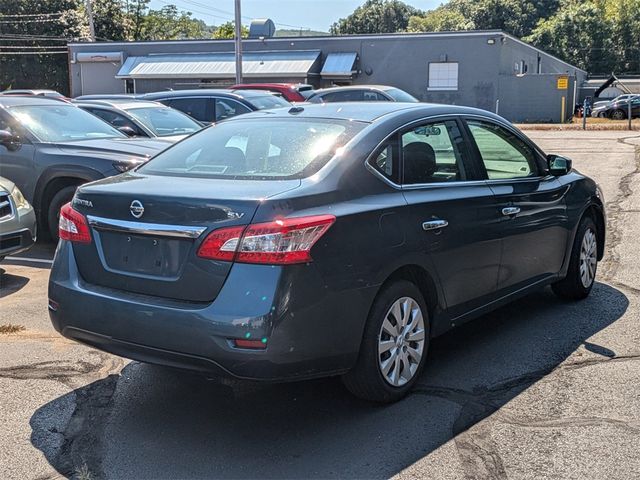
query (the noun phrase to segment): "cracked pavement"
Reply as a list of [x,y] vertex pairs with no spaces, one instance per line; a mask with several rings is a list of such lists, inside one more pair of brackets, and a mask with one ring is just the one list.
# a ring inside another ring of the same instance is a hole
[[[640,235],[640,134],[631,132],[527,131],[546,151],[569,155],[578,169],[598,180],[606,196],[609,221],[607,252],[591,297],[579,303],[562,302],[548,290],[538,292],[434,340],[426,368],[414,393],[402,402],[386,407],[368,405],[351,397],[335,378],[280,385],[210,381],[185,373],[129,361],[76,344],[57,335],[49,323],[46,307],[47,262],[10,261],[2,266],[8,272],[0,281],[0,324],[24,325],[22,332],[0,336],[0,478],[69,478],[84,468],[94,478],[383,478],[494,479],[583,478],[640,479],[640,261],[637,254]],[[38,259],[52,258],[53,245],[40,245],[27,256]]]

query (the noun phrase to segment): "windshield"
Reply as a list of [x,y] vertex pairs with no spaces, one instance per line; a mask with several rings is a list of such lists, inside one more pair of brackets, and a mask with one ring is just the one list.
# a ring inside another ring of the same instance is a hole
[[414,103],[419,101],[414,97],[408,93],[402,90],[394,88],[384,90],[385,93],[392,97],[395,101],[400,102],[409,102]]
[[137,108],[129,109],[128,112],[156,135],[159,137],[190,134],[201,129],[201,125],[190,117],[174,109],[165,107],[147,107],[143,108]]
[[222,122],[205,129],[161,153],[138,170],[150,174],[236,179],[268,179],[301,178],[312,175],[331,159],[339,147],[343,146],[367,124],[345,120],[261,118]]
[[259,110],[268,109],[282,107],[288,107],[292,105],[289,102],[280,96],[269,94],[269,95],[250,97],[246,98],[249,102],[255,106]]
[[40,105],[18,106],[10,108],[10,112],[19,122],[23,126],[41,141],[46,142],[54,142],[71,141],[102,138],[126,138],[126,136],[99,118],[77,107],[61,103],[60,105]]

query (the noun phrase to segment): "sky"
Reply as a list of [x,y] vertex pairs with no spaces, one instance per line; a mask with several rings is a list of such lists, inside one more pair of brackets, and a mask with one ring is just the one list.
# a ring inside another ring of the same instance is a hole
[[[271,18],[279,29],[302,28],[323,31],[328,31],[331,24],[353,12],[365,0],[242,0],[241,12],[243,17],[243,23],[248,25],[252,18]],[[210,25],[217,25],[233,19],[234,5],[234,0],[151,0],[150,7],[154,9],[159,9],[169,4],[175,4],[179,9],[192,12],[194,18],[201,19]],[[404,2],[423,10],[433,9],[445,0],[406,0]]]

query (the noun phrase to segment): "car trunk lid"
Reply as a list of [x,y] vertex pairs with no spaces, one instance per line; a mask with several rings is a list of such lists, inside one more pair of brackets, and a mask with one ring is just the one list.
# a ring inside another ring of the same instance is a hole
[[197,248],[210,231],[224,227],[249,224],[261,200],[299,186],[300,180],[270,181],[243,181],[142,175],[132,173],[106,179],[81,188],[75,197],[73,208],[86,215],[91,231],[92,240],[90,244],[73,244],[74,251],[80,274],[89,283],[136,293],[194,302],[209,302],[216,298],[231,267],[231,262],[207,260],[197,256]]

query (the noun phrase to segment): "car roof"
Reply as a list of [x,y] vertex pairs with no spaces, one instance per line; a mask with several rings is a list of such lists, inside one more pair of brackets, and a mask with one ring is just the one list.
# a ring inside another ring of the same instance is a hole
[[350,85],[346,86],[338,86],[315,90],[315,94],[322,94],[334,92],[353,90],[373,90],[384,91],[396,88],[395,87],[383,85]]
[[63,96],[59,92],[49,89],[8,89],[0,93],[5,94],[19,94],[23,93],[28,94],[35,94],[33,95],[48,93],[54,93]]
[[0,107],[8,108],[10,107],[26,105],[53,105],[57,106],[66,105],[70,105],[66,102],[62,102],[57,99],[49,97],[31,95],[27,96],[0,95]]
[[121,99],[115,98],[113,99],[99,99],[75,100],[73,103],[79,106],[104,106],[124,110],[139,108],[150,108],[154,107],[159,108],[170,108],[159,102],[149,100]]
[[185,97],[192,96],[209,96],[213,95],[230,98],[247,98],[271,95],[267,92],[256,90],[244,90],[240,89],[236,90],[224,89],[188,89],[184,90],[177,90],[157,92],[148,93],[141,96],[143,98],[150,98],[148,99],[159,98]]
[[479,115],[504,122],[502,118],[490,112],[476,108],[451,105],[423,103],[395,102],[381,102],[340,102],[316,104],[308,103],[299,104],[291,107],[279,108],[258,111],[241,115],[225,120],[225,122],[255,118],[270,117],[290,118],[292,117],[326,119],[334,119],[367,122],[371,123],[384,117],[405,112],[413,111],[425,117],[445,115]]

